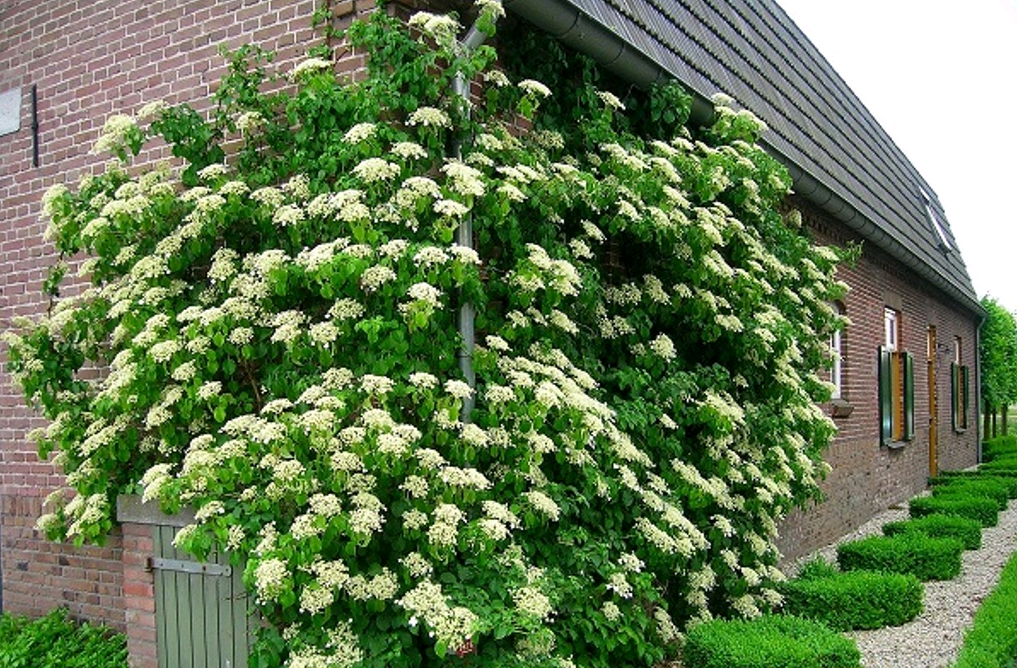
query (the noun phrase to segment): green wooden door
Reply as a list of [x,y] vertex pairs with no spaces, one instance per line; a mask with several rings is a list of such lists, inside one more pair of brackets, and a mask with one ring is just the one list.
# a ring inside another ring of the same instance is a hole
[[224,555],[212,554],[206,563],[199,563],[189,554],[176,550],[171,543],[178,527],[168,526],[153,526],[155,554],[151,564],[155,575],[155,596],[158,662],[160,668],[245,668],[251,641],[253,620],[249,613],[249,600],[242,582],[242,568],[232,568]]

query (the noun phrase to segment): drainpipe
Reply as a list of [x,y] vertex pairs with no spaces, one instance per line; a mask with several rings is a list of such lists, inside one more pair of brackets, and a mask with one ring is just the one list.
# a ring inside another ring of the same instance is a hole
[[[458,319],[458,329],[461,339],[461,345],[458,355],[460,368],[469,386],[475,390],[476,386],[476,379],[472,361],[475,342],[475,309],[472,302],[464,301],[460,308]],[[461,220],[456,233],[456,244],[473,250],[473,223],[472,213],[468,213]],[[461,72],[457,72],[453,84],[453,92],[461,101],[465,115],[469,113],[469,91],[470,83]],[[486,40],[486,35],[473,24],[460,44],[464,51],[468,53],[478,48]],[[461,421],[468,424],[476,399],[472,395],[464,400],[461,415]],[[461,135],[453,140],[451,154],[456,159],[461,161],[463,139]]]
[[974,360],[975,368],[974,394],[975,398],[974,404],[976,408],[976,463],[981,464],[983,460],[982,443],[983,436],[982,429],[982,417],[981,413],[983,408],[981,400],[981,334],[982,327],[987,319],[987,315],[982,315],[979,319],[975,332],[975,356]]

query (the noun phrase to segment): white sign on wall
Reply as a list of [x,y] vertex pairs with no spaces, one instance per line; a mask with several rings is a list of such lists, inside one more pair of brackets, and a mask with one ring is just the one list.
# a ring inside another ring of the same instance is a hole
[[0,92],[0,136],[16,132],[21,128],[21,100],[22,96],[20,87],[2,92]]

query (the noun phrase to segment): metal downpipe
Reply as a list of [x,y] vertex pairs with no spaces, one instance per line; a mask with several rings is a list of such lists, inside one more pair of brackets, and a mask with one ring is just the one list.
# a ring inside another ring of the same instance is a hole
[[[468,385],[475,390],[476,386],[476,377],[472,362],[475,343],[475,308],[471,301],[463,301],[458,316],[458,329],[461,340],[461,346],[458,354],[459,366]],[[474,250],[473,237],[472,213],[468,213],[461,220],[456,232],[455,244]],[[453,91],[463,106],[464,113],[468,116],[470,107],[469,90],[470,83],[461,72],[457,72],[453,82]],[[467,53],[476,49],[486,40],[486,35],[473,24],[460,44]],[[461,422],[468,423],[475,404],[475,395],[464,398],[461,414]],[[453,141],[451,154],[457,161],[462,159],[463,136],[458,136]]]

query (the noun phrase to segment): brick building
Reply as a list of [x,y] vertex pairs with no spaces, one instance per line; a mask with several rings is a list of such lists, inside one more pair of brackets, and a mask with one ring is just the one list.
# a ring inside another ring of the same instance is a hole
[[[852,290],[840,305],[853,324],[835,342],[843,354],[837,377],[841,395],[828,407],[841,431],[826,457],[834,468],[825,484],[828,501],[794,517],[783,528],[783,548],[789,557],[814,548],[924,488],[929,471],[970,466],[977,461],[977,335],[981,312],[959,251],[933,191],[839,77],[773,0],[745,3],[730,0],[504,0],[505,7],[639,86],[675,77],[696,95],[699,114],[711,93],[725,91],[769,124],[763,142],[793,173],[797,195],[792,198],[818,240],[829,244],[862,243],[860,261],[842,271]],[[0,11],[0,324],[45,308],[40,286],[53,250],[43,242],[40,197],[56,181],[74,182],[95,160],[86,154],[107,115],[133,111],[154,98],[174,103],[205,101],[225,67],[217,51],[250,42],[278,52],[278,65],[300,58],[316,38],[310,27],[315,0],[130,0],[82,2],[67,0],[8,0]],[[49,543],[32,528],[44,498],[59,482],[50,464],[39,462],[24,434],[39,424],[5,371],[0,377],[0,587],[3,609],[38,614],[62,603],[75,615],[131,630],[134,656],[153,658],[152,577],[143,567],[152,536],[143,525],[131,525],[110,537],[105,547],[76,549]],[[331,7],[338,28],[374,5],[373,0],[333,0]]]

